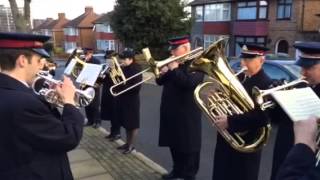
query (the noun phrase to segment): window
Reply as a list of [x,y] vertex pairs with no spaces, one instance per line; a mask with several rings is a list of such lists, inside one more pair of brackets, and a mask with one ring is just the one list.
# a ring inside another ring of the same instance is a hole
[[[226,38],[230,36],[224,35],[204,35],[204,49],[206,49],[214,42],[222,38]],[[226,54],[229,54],[229,49],[230,48],[226,47]]]
[[265,64],[264,63],[263,68],[268,76],[272,79],[277,79],[279,80],[284,79],[288,81],[291,81],[292,80],[287,72],[286,72],[278,67],[274,65],[269,64]]
[[235,45],[236,49],[236,56],[239,56],[241,52],[241,47],[237,44],[240,42],[247,43],[251,43],[260,44],[261,46],[265,46],[266,44],[266,37],[243,37],[239,36],[237,37],[236,38],[236,47]]
[[195,20],[196,22],[200,22],[203,21],[203,6],[196,6],[195,11]]
[[76,42],[65,42],[65,51],[67,51],[71,49],[75,49],[76,47]]
[[231,4],[229,3],[225,3],[221,4],[213,4],[205,5],[205,15],[204,20],[207,21],[230,21],[231,8]]
[[277,18],[280,19],[290,19],[291,17],[292,0],[278,0],[277,9]]
[[72,28],[64,28],[64,34],[67,35],[71,36],[75,36],[79,35],[78,29]]
[[267,19],[268,6],[268,2],[266,0],[262,0],[260,1],[256,1],[242,2],[238,2],[238,6],[237,17],[238,20],[248,20],[263,19]]
[[277,46],[277,52],[275,53],[283,53],[288,54],[289,45],[287,41],[285,40],[280,40],[277,44],[276,48]]
[[110,25],[108,24],[97,24],[95,25],[96,31],[96,32],[100,32],[111,33],[113,32]]
[[115,41],[113,40],[97,40],[97,49],[100,50],[115,50]]

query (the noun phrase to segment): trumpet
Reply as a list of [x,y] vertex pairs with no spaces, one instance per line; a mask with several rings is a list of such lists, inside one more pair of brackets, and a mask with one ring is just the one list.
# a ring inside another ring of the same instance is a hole
[[284,82],[284,84],[276,87],[265,90],[261,90],[256,87],[254,87],[252,91],[256,101],[260,106],[261,109],[264,110],[271,107],[275,106],[275,102],[271,100],[266,100],[265,101],[266,97],[270,96],[273,92],[281,90],[285,90],[294,88],[300,86],[307,86],[309,83],[301,78],[296,80],[295,80],[288,83],[286,82]]
[[[160,69],[171,62],[178,61],[181,63],[191,60],[195,58],[200,57],[203,52],[203,48],[199,46],[199,48],[193,50],[188,53],[175,57],[171,57],[163,60],[157,61],[152,58],[149,48],[145,48],[142,50],[144,58],[147,62],[149,67],[142,71],[130,77],[129,77],[122,81],[110,87],[110,92],[113,96],[117,96],[126,92],[133,88],[138,86],[147,81],[155,77],[158,78],[160,77]],[[119,92],[115,92],[114,89],[115,88],[124,84],[134,78],[150,70],[152,70],[154,77],[150,77],[146,78],[139,82]]]
[[[54,88],[57,85],[62,83],[62,81],[57,80],[53,79],[51,75],[46,71],[42,71],[37,74],[37,78],[33,81],[32,88],[35,94],[39,95],[44,97],[47,102],[54,105],[58,107],[63,107],[64,105],[63,101],[62,100]],[[95,90],[91,87],[89,87],[84,90],[76,89],[75,96],[75,106],[78,107],[83,107],[89,105],[94,98],[95,94]]]

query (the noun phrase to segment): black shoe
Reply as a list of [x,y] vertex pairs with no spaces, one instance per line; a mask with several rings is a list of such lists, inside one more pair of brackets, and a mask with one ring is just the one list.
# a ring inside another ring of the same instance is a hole
[[124,150],[128,148],[129,147],[127,143],[124,144],[116,148],[119,150]]
[[129,154],[134,150],[136,149],[133,147],[128,147],[121,153],[125,154]]
[[111,139],[109,138],[113,137],[113,134],[110,133],[110,134],[104,137],[107,139]]
[[162,175],[162,179],[169,180],[170,179],[174,179],[181,178],[181,176],[178,176],[180,175],[173,173],[175,172],[169,172],[171,173]]
[[120,139],[121,137],[119,134],[117,135],[112,136],[114,137],[109,138],[109,141],[115,141]]
[[85,126],[91,126],[95,123],[88,122],[88,124],[87,122]]
[[102,125],[99,123],[94,123],[92,127],[96,129],[100,127]]
[[196,178],[194,177],[185,177],[184,180],[196,180]]

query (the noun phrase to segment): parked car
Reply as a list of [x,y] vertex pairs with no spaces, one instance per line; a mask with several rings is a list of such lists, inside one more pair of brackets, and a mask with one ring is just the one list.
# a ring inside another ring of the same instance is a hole
[[[284,79],[289,82],[290,81],[294,80],[300,77],[300,72],[301,68],[293,63],[295,63],[295,61],[293,60],[266,60],[263,66],[263,68],[266,73],[270,78],[279,80]],[[229,65],[230,63],[231,68],[237,72],[238,71],[241,69],[240,61],[238,60],[233,60],[235,61],[230,61]]]

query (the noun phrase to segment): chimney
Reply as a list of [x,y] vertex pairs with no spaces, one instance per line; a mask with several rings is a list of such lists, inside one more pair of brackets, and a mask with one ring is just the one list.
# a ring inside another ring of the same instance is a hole
[[61,19],[59,20],[64,19],[65,19],[65,13],[58,13],[58,19]]
[[85,7],[85,14],[93,13],[93,8],[94,7],[89,6]]

